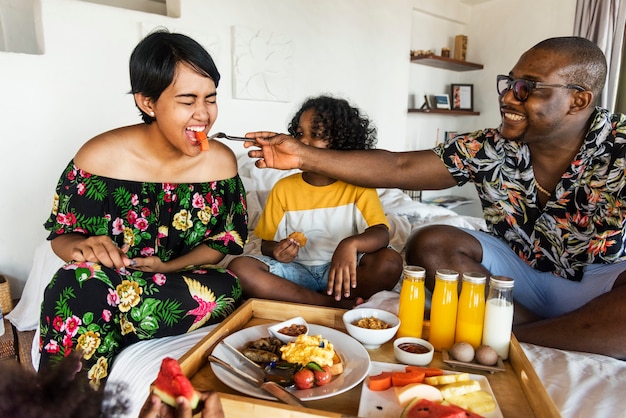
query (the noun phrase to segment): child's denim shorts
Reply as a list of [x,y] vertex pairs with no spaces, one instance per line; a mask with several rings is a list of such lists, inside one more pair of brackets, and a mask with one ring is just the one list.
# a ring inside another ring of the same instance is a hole
[[[319,265],[311,266],[306,265],[295,262],[287,263],[280,262],[271,257],[262,255],[253,255],[252,257],[257,259],[267,265],[271,273],[304,287],[317,292],[326,292],[328,283],[328,276],[331,263],[327,263]],[[359,264],[364,253],[357,254],[357,265]]]

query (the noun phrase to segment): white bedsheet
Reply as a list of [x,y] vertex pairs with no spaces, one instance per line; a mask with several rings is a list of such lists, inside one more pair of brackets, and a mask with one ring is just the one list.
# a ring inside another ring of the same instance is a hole
[[[571,352],[526,344],[521,344],[563,417],[608,418],[618,417],[626,418],[626,363],[604,356]],[[203,328],[189,334],[138,343],[124,350],[113,363],[109,382],[122,381],[127,384],[134,403],[127,416],[135,417],[148,394],[150,384],[157,375],[161,360],[165,356],[179,358],[209,332],[210,328]],[[391,245],[401,253],[408,236],[413,229],[432,224],[445,224],[474,229],[481,229],[485,224],[481,219],[461,216],[450,210],[413,201],[399,190],[378,190],[391,225]],[[39,317],[39,308],[45,286],[62,262],[53,253],[48,242],[44,242],[37,249],[31,272],[23,292],[21,301],[7,317],[19,330],[37,329]],[[248,204],[250,232],[257,222],[268,191],[276,180],[290,172],[256,169],[247,158],[240,163],[240,172],[248,193]],[[374,306],[397,313],[398,295],[397,290],[375,294],[364,306]],[[260,240],[252,234],[245,248],[246,253],[260,253]],[[33,364],[38,367],[38,336],[36,336],[33,352]],[[227,264],[232,257],[228,256],[221,264]]]

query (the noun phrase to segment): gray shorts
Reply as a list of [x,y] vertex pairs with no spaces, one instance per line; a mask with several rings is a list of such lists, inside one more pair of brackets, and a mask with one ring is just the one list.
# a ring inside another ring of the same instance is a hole
[[610,264],[593,264],[586,267],[582,280],[578,282],[565,279],[550,272],[544,272],[538,271],[529,266],[503,241],[485,232],[462,229],[480,241],[483,251],[483,259],[481,263],[492,275],[501,275],[511,277],[515,280],[513,293],[514,299],[535,313],[545,318],[558,316],[574,310],[586,304],[594,298],[611,290],[615,281],[620,274],[626,270],[626,262],[622,262]]
[[[297,262],[285,263],[280,262],[271,257],[262,255],[252,255],[253,258],[257,259],[267,265],[271,273],[308,289],[318,292],[326,292],[328,284],[328,276],[331,263],[327,263],[319,265],[312,266],[301,264]],[[359,265],[364,253],[357,253],[357,265]]]

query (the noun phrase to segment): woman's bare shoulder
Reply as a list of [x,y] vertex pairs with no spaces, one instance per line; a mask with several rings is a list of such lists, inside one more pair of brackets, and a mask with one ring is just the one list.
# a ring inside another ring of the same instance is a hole
[[86,142],[78,151],[74,159],[77,166],[86,171],[103,175],[109,174],[112,168],[119,167],[123,160],[121,156],[124,152],[129,140],[128,138],[133,135],[134,126],[119,128],[99,134]]
[[229,178],[233,177],[237,174],[238,170],[237,160],[235,155],[231,148],[220,142],[212,139],[209,146],[206,157],[211,160],[211,164],[204,167],[211,173],[206,173],[210,178],[221,179]]

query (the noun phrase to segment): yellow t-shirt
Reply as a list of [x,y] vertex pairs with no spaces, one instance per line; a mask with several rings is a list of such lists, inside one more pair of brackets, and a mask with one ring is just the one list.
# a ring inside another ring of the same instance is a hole
[[338,181],[326,186],[313,186],[304,181],[300,172],[282,179],[277,182],[269,194],[265,207],[254,233],[263,240],[280,241],[295,231],[303,232],[307,238],[307,245],[301,248],[295,261],[307,265],[321,265],[329,262],[339,242],[346,237],[359,234],[369,227],[382,224],[390,228],[376,190],[357,186]]

